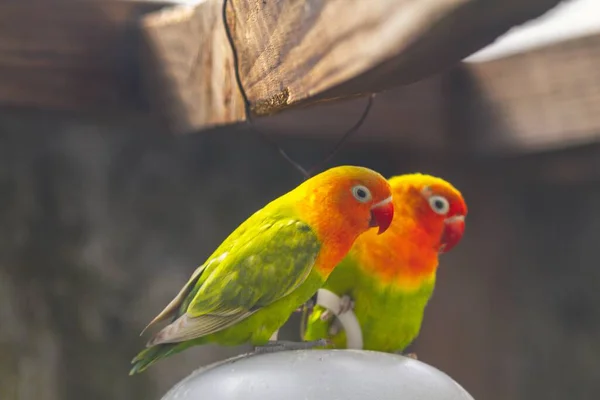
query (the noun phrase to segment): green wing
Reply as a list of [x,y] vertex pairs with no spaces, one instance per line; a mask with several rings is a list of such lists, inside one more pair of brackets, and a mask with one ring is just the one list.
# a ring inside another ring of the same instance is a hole
[[196,269],[186,284],[182,288],[173,300],[141,331],[140,336],[144,334],[145,331],[155,324],[168,318],[174,317],[176,318],[179,316],[177,312],[185,302],[187,297],[191,292],[200,275],[206,267],[206,263]]
[[192,278],[181,292],[187,292],[184,300],[180,292],[178,305],[182,305],[185,310],[176,320],[161,331],[147,345],[179,342],[204,336],[224,329],[246,318],[255,312],[273,303],[289,294],[306,280],[320,251],[320,243],[316,235],[306,223],[290,218],[264,220],[252,227],[246,227],[244,232],[218,251],[195,273],[197,281],[191,290],[190,285]]

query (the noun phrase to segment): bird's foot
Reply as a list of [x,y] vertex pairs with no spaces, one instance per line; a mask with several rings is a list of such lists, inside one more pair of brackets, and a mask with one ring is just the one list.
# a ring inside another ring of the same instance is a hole
[[329,330],[328,332],[329,336],[334,336],[338,334],[339,332],[343,330],[343,326],[341,324],[338,319],[335,319],[330,325]]
[[332,343],[326,339],[319,339],[319,340],[299,342],[289,341],[269,341],[266,345],[260,346],[256,346],[254,351],[256,354],[267,353],[272,353],[281,351],[298,350],[305,350],[312,349],[316,347],[322,347],[330,345]]
[[327,310],[325,310],[319,317],[321,321],[329,321],[334,315],[331,311]]
[[354,302],[351,297],[347,295],[343,295],[340,300],[340,309],[338,313],[339,314],[343,314],[349,311],[354,309]]
[[309,312],[310,311],[315,307],[317,300],[317,293],[314,294],[309,300],[295,310],[296,313],[301,312],[306,308]]
[[[343,295],[340,300],[340,307],[338,311],[338,316],[354,309],[354,302],[351,297],[347,295]],[[323,321],[329,321],[334,315],[330,310],[326,310],[321,314],[320,319]]]
[[404,353],[401,351],[399,351],[394,354],[396,354],[401,355],[405,357],[411,358],[415,360],[418,360],[417,355],[415,352],[408,353]]

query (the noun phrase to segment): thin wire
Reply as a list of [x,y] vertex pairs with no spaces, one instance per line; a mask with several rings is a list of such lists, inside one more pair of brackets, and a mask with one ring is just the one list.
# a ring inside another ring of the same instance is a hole
[[267,135],[256,127],[252,118],[251,104],[242,83],[241,79],[238,54],[227,18],[227,10],[228,0],[223,0],[222,13],[222,17],[226,35],[233,55],[233,65],[236,82],[239,90],[244,102],[244,108],[246,121],[251,129],[278,151],[283,158],[287,161],[303,175],[307,180],[317,168],[332,159],[335,154],[338,153],[345,141],[362,126],[368,115],[373,103],[374,93],[369,97],[368,102],[363,113],[357,123],[346,132],[336,144],[332,150],[323,161],[314,166],[308,171],[293,159],[273,140]]
[[318,164],[312,167],[308,172],[311,176],[320,165],[324,165],[329,161],[338,153],[345,141],[363,125],[368,115],[373,104],[373,100],[375,96],[374,93],[369,96],[367,103],[363,112],[361,116],[355,125],[350,128],[338,141],[327,156]]
[[244,102],[244,107],[246,120],[252,130],[259,134],[262,138],[276,148],[279,153],[293,166],[303,175],[305,179],[309,178],[310,176],[306,170],[301,165],[295,161],[274,141],[268,136],[254,126],[252,118],[252,113],[250,107],[250,103],[241,80],[239,64],[239,60],[233,37],[227,20],[227,10],[228,0],[223,0],[222,16],[226,34],[228,40],[233,54],[233,66],[237,85]]

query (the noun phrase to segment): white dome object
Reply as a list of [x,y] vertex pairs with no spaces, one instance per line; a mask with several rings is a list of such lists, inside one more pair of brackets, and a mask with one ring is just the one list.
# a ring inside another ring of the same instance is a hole
[[401,355],[359,350],[299,350],[260,354],[247,354],[232,358],[198,369],[171,389],[161,400],[330,400],[474,400],[461,386],[443,372],[422,362]]

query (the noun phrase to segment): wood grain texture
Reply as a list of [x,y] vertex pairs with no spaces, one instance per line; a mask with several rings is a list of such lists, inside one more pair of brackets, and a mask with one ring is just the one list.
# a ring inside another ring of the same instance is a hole
[[[461,65],[442,74],[427,78],[435,70],[442,70],[463,51],[490,32],[491,27],[507,26],[503,23],[493,23],[492,17],[513,23],[533,16],[542,9],[542,2],[529,2],[520,9],[510,0],[503,9],[490,0],[485,10],[479,11],[468,1],[457,7],[454,21],[470,21],[473,32],[482,33],[465,39],[469,24],[462,27],[433,23],[427,34],[414,33],[415,40],[402,49],[396,31],[388,39],[386,27],[393,13],[385,16],[386,24],[365,24],[365,19],[372,22],[381,0],[374,0],[372,9],[352,8],[365,18],[357,19],[346,9],[333,19],[330,9],[338,0],[328,2],[283,0],[262,2],[231,0],[230,22],[241,57],[242,77],[256,113],[263,115],[291,107],[291,111],[259,119],[258,124],[273,135],[337,137],[356,121],[367,100],[356,96],[399,83],[404,85],[378,95],[365,125],[353,141],[393,141],[414,148],[447,150],[451,147],[472,154],[527,154],[598,142],[600,133],[600,69],[600,34],[574,39],[489,62]],[[231,54],[221,22],[221,0],[207,0],[195,6],[164,8],[167,3],[136,1],[21,0],[0,2],[0,105],[50,109],[102,112],[153,111],[152,117],[163,116],[175,132],[185,132],[244,120],[243,105],[235,83]],[[394,40],[404,62],[386,71],[387,60],[370,70],[366,60],[381,61],[389,40]],[[423,0],[395,1],[398,9]],[[342,20],[355,24],[356,32],[340,26]],[[140,73],[145,73],[144,93],[139,92]],[[144,44],[142,69],[138,61],[139,45]],[[141,21],[144,41],[135,39]],[[326,100],[320,107],[299,107]],[[276,25],[273,15],[281,15],[281,21]],[[242,12],[253,18],[242,20]],[[146,100],[153,102],[148,110]]]
[[[399,144],[412,148],[439,150],[444,148],[447,131],[444,90],[445,79],[442,75],[434,77],[378,94],[373,101],[373,105],[366,120],[359,130],[352,137],[352,142],[361,143],[390,143]],[[297,108],[255,121],[255,125],[272,136],[289,137],[321,138],[327,140],[338,139],[348,129],[355,124],[367,105],[367,98],[355,98],[320,104],[316,107]]]
[[[463,63],[444,74],[388,91],[376,97],[371,114],[353,141],[387,141],[425,149],[451,150],[471,154],[491,156],[522,155],[572,148],[600,142],[600,68],[600,34],[568,40],[501,59],[479,63]],[[260,121],[259,125],[274,135],[278,133],[293,136],[338,136],[356,120],[362,111],[366,100],[361,99],[283,113]]]
[[567,41],[498,60],[479,64],[465,64],[469,80],[463,82],[463,95],[456,95],[456,101],[461,102],[468,127],[473,133],[473,138],[477,137],[475,151],[490,153],[543,151],[600,141],[600,43],[600,34]]
[[165,116],[173,131],[179,132],[186,131],[193,127],[206,127],[244,120],[245,115],[243,101],[238,91],[233,68],[233,57],[226,36],[222,20],[222,2],[209,0],[195,6],[178,6],[162,10],[146,17],[143,22],[144,41],[143,68],[149,101],[158,114]]
[[0,1],[0,104],[67,110],[84,110],[136,108],[142,103],[138,93],[137,75],[138,67],[136,37],[137,19],[147,12],[154,11],[166,4],[154,1],[140,1],[90,0],[86,1],[66,0],[18,0],[20,1]]
[[[557,4],[559,0],[538,0],[526,2],[514,0],[370,0],[230,0],[229,22],[239,56],[242,81],[255,115],[269,115],[290,107],[363,95],[414,82],[440,72],[492,41],[511,27],[541,14]],[[145,64],[154,69],[149,75],[165,77],[159,87],[156,104],[172,104],[164,110],[178,132],[192,131],[217,124],[237,122],[244,119],[238,96],[232,92],[233,73],[228,42],[222,31],[220,11],[222,0],[207,0],[194,7],[182,6],[175,10],[147,16],[144,28],[155,63]]]

